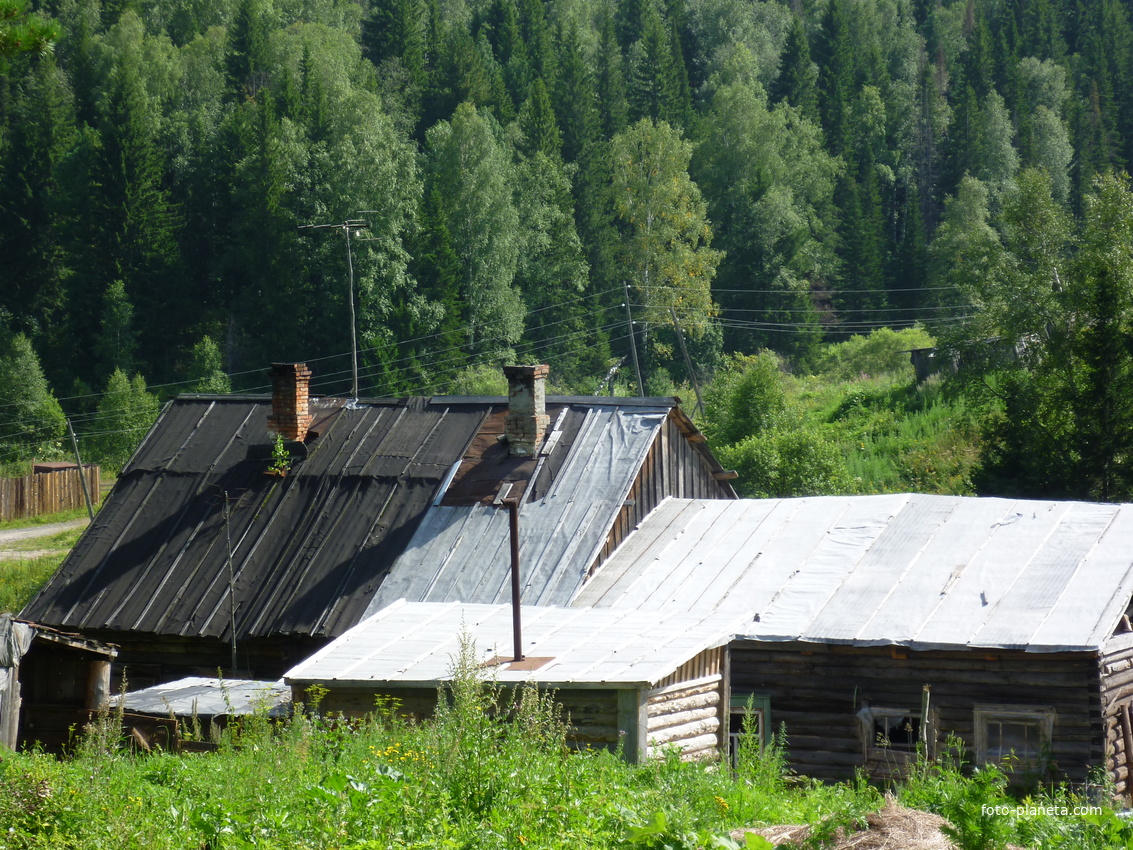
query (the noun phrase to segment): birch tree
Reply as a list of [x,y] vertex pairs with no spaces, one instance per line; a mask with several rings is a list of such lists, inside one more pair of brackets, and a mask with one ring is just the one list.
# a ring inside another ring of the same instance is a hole
[[711,248],[712,232],[705,201],[688,171],[693,146],[668,124],[642,119],[612,139],[613,184],[615,214],[622,227],[621,258],[626,280],[638,293],[648,336],[648,324],[660,322],[671,323],[670,308],[675,309],[687,333],[701,335],[715,311],[710,287],[723,253]]

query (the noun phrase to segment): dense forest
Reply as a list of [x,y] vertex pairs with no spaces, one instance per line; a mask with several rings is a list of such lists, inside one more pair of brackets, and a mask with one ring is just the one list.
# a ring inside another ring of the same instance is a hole
[[769,349],[793,371],[814,370],[827,344],[883,328],[926,327],[962,367],[952,385],[992,401],[984,428],[987,488],[1119,499],[1133,487],[1133,398],[1118,391],[1133,371],[1133,204],[1124,171],[1133,161],[1133,2],[1122,0],[394,0],[5,0],[0,29],[0,444],[6,461],[42,453],[63,435],[63,407],[100,457],[119,460],[155,415],[158,391],[262,389],[268,361],[307,360],[319,393],[350,395],[351,321],[358,327],[362,396],[474,390],[502,360],[548,361],[556,388],[577,392],[638,391],[631,354],[638,357],[646,394],[742,368],[742,356]]

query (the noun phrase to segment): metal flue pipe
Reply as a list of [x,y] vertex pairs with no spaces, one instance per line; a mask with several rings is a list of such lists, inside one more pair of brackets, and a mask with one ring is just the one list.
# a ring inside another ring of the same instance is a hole
[[520,598],[521,600],[520,568],[519,526],[518,522],[519,502],[515,497],[504,502],[508,506],[509,516],[511,556],[511,576],[513,619],[513,661],[518,662],[524,660],[522,648],[521,617]]

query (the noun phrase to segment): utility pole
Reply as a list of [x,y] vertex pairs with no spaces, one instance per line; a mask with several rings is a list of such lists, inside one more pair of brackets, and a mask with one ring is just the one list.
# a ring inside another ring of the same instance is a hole
[[350,328],[352,367],[352,398],[357,400],[359,394],[358,363],[354,293],[354,280],[352,259],[351,232],[369,227],[368,222],[356,219],[346,220],[339,224],[317,224],[301,225],[297,228],[300,233],[307,233],[318,230],[341,230],[345,235],[348,270],[348,288],[350,319]]
[[85,473],[80,454],[76,436],[69,418],[65,419],[68,431],[70,435],[77,464],[83,493],[90,520],[93,522],[94,518],[94,513],[90,494]]
[[670,311],[675,329],[686,366],[692,382],[697,400],[697,410],[699,414],[703,415],[703,403],[698,380],[689,355],[682,330],[674,307],[670,307]]
[[226,556],[229,590],[229,607],[231,642],[231,664],[230,673],[231,677],[236,677],[237,655],[237,643],[235,609],[236,609],[233,558],[231,543],[229,495],[227,490],[223,491],[224,504],[223,517],[225,526],[226,544]]
[[636,377],[639,393],[639,397],[644,397],[644,391],[641,371],[636,344],[636,338],[634,332],[634,324],[631,312],[628,285],[623,279],[623,288],[625,300],[625,305],[632,356],[635,369]]

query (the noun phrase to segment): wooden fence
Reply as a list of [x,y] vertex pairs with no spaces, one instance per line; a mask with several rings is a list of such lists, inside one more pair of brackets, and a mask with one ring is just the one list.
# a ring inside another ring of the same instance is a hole
[[[35,472],[21,478],[0,479],[0,521],[8,521],[83,507],[85,503],[80,475],[77,467],[43,472]],[[99,499],[101,479],[99,465],[84,464],[88,487],[93,502],[97,503]]]

